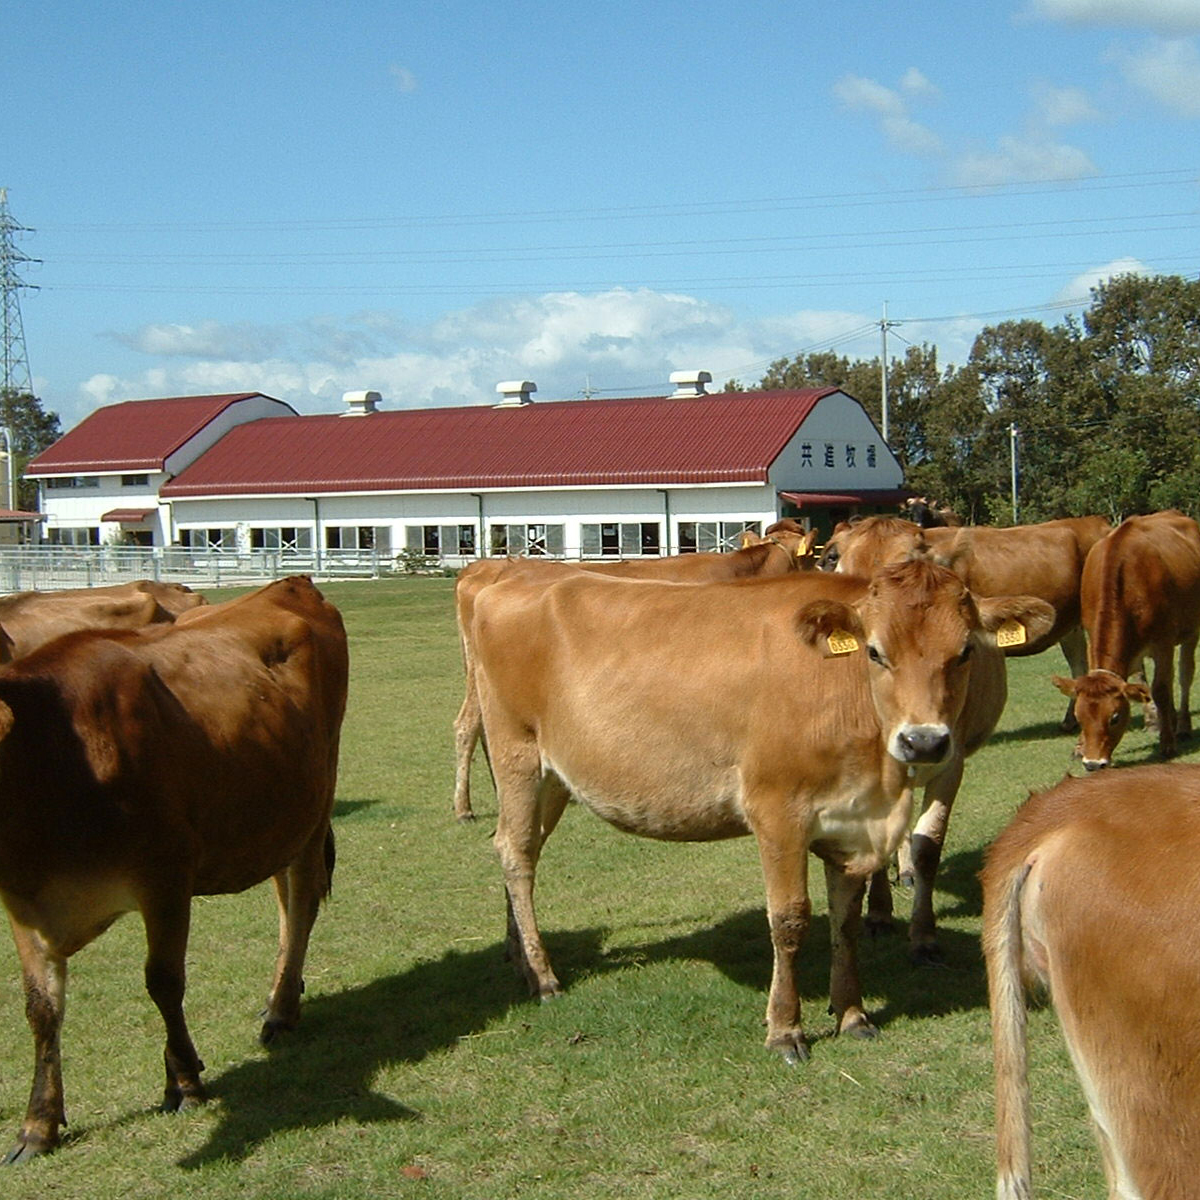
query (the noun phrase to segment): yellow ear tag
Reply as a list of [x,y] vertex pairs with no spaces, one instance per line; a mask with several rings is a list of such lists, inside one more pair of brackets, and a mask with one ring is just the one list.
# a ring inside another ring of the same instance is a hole
[[1025,644],[1027,640],[1027,633],[1025,628],[1017,619],[1010,618],[1001,624],[996,633],[996,643],[999,648],[1015,647]]
[[852,653],[859,649],[859,644],[855,636],[843,630],[836,630],[827,637],[827,644],[831,655],[844,655]]

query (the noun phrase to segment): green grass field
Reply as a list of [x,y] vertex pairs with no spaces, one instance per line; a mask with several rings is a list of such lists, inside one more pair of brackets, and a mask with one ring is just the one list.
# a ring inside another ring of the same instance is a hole
[[[473,1200],[564,1197],[918,1198],[951,1200],[993,1194],[989,1030],[979,936],[981,850],[1031,789],[1052,785],[1070,766],[1071,740],[1055,731],[1064,703],[1048,679],[1064,669],[1059,653],[1010,662],[1010,703],[994,740],[970,762],[950,831],[937,904],[947,964],[921,971],[908,966],[902,935],[868,942],[861,958],[868,1005],[883,1033],[877,1041],[833,1040],[827,1012],[828,933],[819,871],[814,872],[816,918],[800,971],[813,1060],[791,1069],[762,1048],[762,1019],[771,966],[761,878],[751,839],[696,846],[656,844],[622,835],[583,811],[569,810],[543,855],[538,894],[542,930],[567,994],[547,1006],[531,1003],[502,955],[505,896],[490,841],[496,806],[481,759],[475,774],[476,823],[452,820],[452,720],[462,696],[450,579],[327,585],[351,632],[352,678],[335,823],[339,854],[332,897],[313,931],[303,1026],[267,1052],[255,1041],[275,948],[274,900],[269,886],[194,903],[187,1011],[213,1100],[204,1110],[160,1116],[162,1024],[141,983],[141,922],[129,917],[73,959],[63,1041],[69,1127],[60,1152],[3,1174],[0,1195],[41,1198],[160,1197],[173,1189],[214,1199],[403,1196]],[[1049,1010],[1033,1017],[1037,1182],[1044,1197],[1100,1195],[1104,1186],[1084,1107]],[[5,937],[0,964],[0,1134],[11,1143],[27,1100],[32,1058],[15,953]],[[1118,751],[1124,764],[1147,760],[1153,743],[1139,728]]]

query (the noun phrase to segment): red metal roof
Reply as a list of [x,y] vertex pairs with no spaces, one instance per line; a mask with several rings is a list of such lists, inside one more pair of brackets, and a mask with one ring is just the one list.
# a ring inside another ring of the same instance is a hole
[[132,471],[162,470],[167,458],[232,404],[261,395],[257,392],[133,401],[124,402],[97,409],[52,445],[31,460],[25,470],[26,475],[67,474],[123,470]]
[[104,512],[99,519],[103,522],[112,522],[132,524],[141,523],[155,511],[153,508],[145,509],[117,508]]
[[730,393],[683,399],[656,398],[535,403],[519,407],[464,407],[377,413],[361,417],[312,416],[250,422],[231,429],[214,447],[160,489],[163,497],[394,490],[766,481],[772,463],[819,400],[838,389],[824,388],[779,392]]

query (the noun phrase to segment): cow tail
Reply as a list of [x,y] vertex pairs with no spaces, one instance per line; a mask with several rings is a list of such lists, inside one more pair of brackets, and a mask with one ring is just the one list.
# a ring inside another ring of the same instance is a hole
[[1029,1200],[1032,1196],[1030,1148],[1031,1137],[1026,1030],[1027,1014],[1022,968],[1021,892],[1031,866],[1024,858],[1005,876],[994,911],[988,914],[984,935],[992,1026],[994,1063],[997,1178],[996,1200]]
[[332,879],[336,861],[336,850],[334,833],[331,824],[327,829],[324,844],[324,862],[326,874],[324,896],[328,897],[331,893],[332,887]]

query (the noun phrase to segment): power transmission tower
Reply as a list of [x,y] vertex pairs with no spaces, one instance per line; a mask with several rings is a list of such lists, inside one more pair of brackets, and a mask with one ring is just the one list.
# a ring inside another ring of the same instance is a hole
[[8,396],[24,393],[32,394],[32,382],[27,356],[19,298],[20,289],[37,287],[22,280],[18,274],[18,266],[41,261],[29,257],[16,248],[15,234],[33,232],[16,222],[8,207],[7,188],[0,187],[0,311],[0,351],[2,355],[0,389]]

